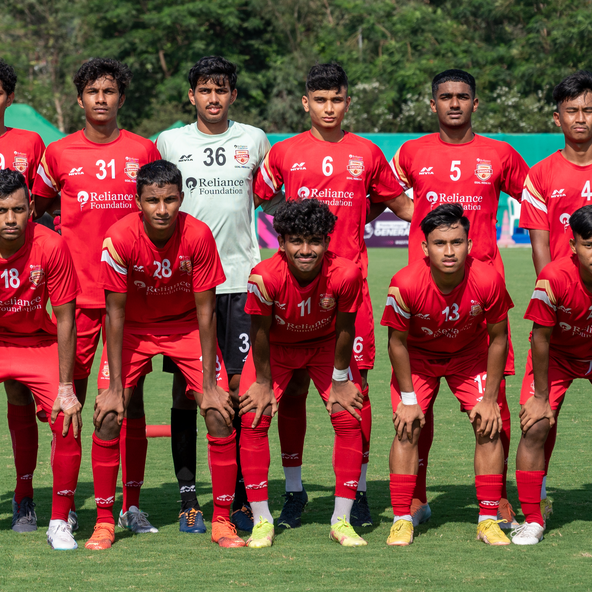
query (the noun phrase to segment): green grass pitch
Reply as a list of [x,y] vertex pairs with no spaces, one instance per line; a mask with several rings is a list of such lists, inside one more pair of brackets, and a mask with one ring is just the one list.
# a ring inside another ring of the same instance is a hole
[[[408,548],[388,548],[385,543],[392,520],[388,490],[388,452],[393,436],[389,390],[390,367],[386,350],[386,330],[379,325],[390,277],[406,263],[407,250],[376,249],[370,252],[370,286],[375,312],[378,357],[375,370],[370,374],[373,426],[368,492],[375,525],[362,533],[369,543],[366,548],[344,549],[328,539],[334,475],[331,467],[332,429],[320,398],[312,388],[308,405],[308,428],[302,475],[310,498],[300,530],[280,532],[272,549],[221,549],[210,542],[209,535],[179,534],[177,522],[179,496],[173,472],[169,438],[150,439],[142,508],[161,532],[137,537],[116,528],[116,543],[110,551],[94,552],[82,548],[92,531],[95,517],[90,456],[92,425],[92,390],[84,413],[83,460],[76,499],[81,527],[77,535],[80,548],[74,552],[55,553],[46,543],[45,532],[50,515],[51,479],[49,460],[50,431],[40,424],[40,452],[35,484],[39,531],[21,535],[11,532],[11,503],[14,474],[10,437],[5,420],[0,422],[0,591],[103,590],[272,590],[283,591],[328,590],[587,590],[592,588],[592,512],[590,384],[578,380],[570,390],[560,416],[558,441],[547,486],[555,508],[542,543],[534,547],[489,547],[475,540],[477,511],[472,462],[474,444],[471,427],[448,388],[442,388],[435,407],[435,438],[429,463],[428,494],[433,513],[432,521],[416,529],[416,541]],[[508,287],[515,304],[511,319],[518,375],[508,380],[508,397],[513,415],[513,440],[510,458],[509,497],[515,509],[519,507],[514,477],[515,452],[519,436],[518,408],[519,391],[528,345],[529,323],[521,319],[535,282],[530,249],[506,249],[502,253],[506,266]],[[154,361],[155,372],[146,380],[146,411],[148,424],[170,424],[170,378],[160,372],[160,359]],[[204,423],[199,419],[198,450],[198,495],[207,520],[211,519],[212,506]],[[276,518],[282,506],[283,481],[276,428],[271,429],[272,464],[270,474],[270,504]],[[6,414],[5,397],[0,397],[0,414]],[[118,487],[117,512],[121,503],[121,491]],[[96,377],[97,362],[89,385]]]

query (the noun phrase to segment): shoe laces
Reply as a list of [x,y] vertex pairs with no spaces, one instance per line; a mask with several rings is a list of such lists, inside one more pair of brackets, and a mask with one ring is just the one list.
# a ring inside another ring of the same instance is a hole
[[412,526],[412,523],[407,520],[400,519],[392,525],[395,529],[395,533],[399,533],[405,529],[409,527],[404,523],[411,524]]
[[55,533],[65,533],[71,536],[72,536],[72,532],[71,527],[67,522],[64,522],[54,527]]
[[306,504],[301,497],[297,497],[293,492],[283,494],[286,500],[282,513],[285,516],[291,517],[300,515],[302,512]]
[[114,527],[113,532],[109,526],[111,525],[104,523],[99,523],[94,526],[93,534],[91,538],[99,539],[104,538],[109,538],[113,535]]
[[195,524],[196,518],[198,514],[202,514],[201,510],[197,510],[194,508],[189,508],[189,509],[181,512],[180,517],[184,515],[186,516],[186,520],[189,527],[193,527]]
[[221,516],[218,516],[215,524],[216,524],[223,528],[231,531],[231,535],[234,536],[238,536],[236,527],[227,519]]
[[334,530],[342,530],[349,531],[353,530],[353,528],[350,523],[346,520],[346,516],[344,515],[343,517],[339,517],[337,522],[333,527]]
[[501,500],[499,505],[498,507],[498,511],[500,515],[504,515],[506,513],[510,514],[509,515],[510,521],[514,518],[516,514],[514,511],[512,506],[508,500]]
[[35,512],[34,513],[35,504],[31,498],[26,497],[21,500],[19,505],[18,514],[18,520],[23,521],[30,522],[34,520]]
[[130,519],[135,521],[138,524],[143,527],[150,527],[152,526],[148,519],[149,514],[145,512],[139,510],[136,512],[130,512]]
[[540,526],[537,522],[531,523],[525,523],[515,528],[510,534],[514,537],[520,535],[520,536],[531,537],[537,537],[540,535],[539,530]]

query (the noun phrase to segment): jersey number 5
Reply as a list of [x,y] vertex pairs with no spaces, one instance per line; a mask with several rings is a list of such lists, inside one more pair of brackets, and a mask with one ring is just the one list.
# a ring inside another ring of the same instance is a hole
[[451,163],[450,175],[450,179],[454,181],[458,181],[460,179],[461,175],[461,171],[458,165],[460,165],[462,161],[458,160],[452,160]]

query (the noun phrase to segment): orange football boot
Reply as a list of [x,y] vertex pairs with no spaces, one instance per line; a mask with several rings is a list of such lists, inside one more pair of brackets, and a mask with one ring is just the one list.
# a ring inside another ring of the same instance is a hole
[[96,523],[93,534],[89,540],[85,543],[85,548],[93,550],[101,550],[110,549],[115,540],[114,524],[106,523]]
[[212,542],[216,543],[221,547],[226,548],[243,547],[247,545],[244,540],[238,536],[236,528],[229,520],[219,516],[215,522],[212,522],[212,531],[211,538]]

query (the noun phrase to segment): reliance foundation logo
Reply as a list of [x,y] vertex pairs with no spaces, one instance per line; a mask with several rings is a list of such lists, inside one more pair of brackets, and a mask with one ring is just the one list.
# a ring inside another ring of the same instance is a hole
[[86,205],[88,209],[132,209],[134,200],[134,194],[118,193],[114,193],[107,191],[102,193],[82,191],[78,191],[77,200],[82,211]]
[[434,209],[438,205],[449,203],[458,203],[463,206],[463,210],[481,210],[482,208],[483,196],[479,195],[462,195],[458,193],[453,193],[449,195],[445,193],[438,193],[434,191],[429,191],[426,195],[426,199],[430,205],[430,209]]

